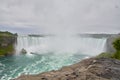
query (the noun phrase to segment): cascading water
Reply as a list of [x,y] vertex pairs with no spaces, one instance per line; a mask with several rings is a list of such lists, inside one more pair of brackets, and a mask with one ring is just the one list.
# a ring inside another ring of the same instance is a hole
[[28,53],[32,53],[30,52],[40,54],[51,52],[62,53],[77,53],[75,52],[79,53],[78,52],[81,54],[85,54],[94,56],[104,51],[104,47],[106,40],[105,38],[100,38],[84,37],[39,37],[23,36],[19,36],[17,41],[17,45],[16,49],[17,53],[20,53],[21,49],[25,49]]
[[[9,80],[13,78],[15,78],[21,75],[22,74],[37,74],[43,72],[49,71],[51,70],[55,70],[61,68],[61,67],[70,65],[80,61],[81,60],[87,57],[95,56],[96,55],[104,51],[104,46],[106,42],[106,38],[102,38],[82,37],[69,37],[71,36],[65,37],[49,36],[43,37],[25,36],[18,36],[16,48],[16,53],[17,55],[5,57],[0,58],[0,80]],[[19,55],[21,51],[23,48],[27,51],[27,54],[23,55]],[[31,54],[32,53],[34,54]]]
[[39,47],[41,44],[41,39],[43,38],[39,37],[35,37],[23,36],[18,36],[17,41],[16,49],[16,53],[21,53],[19,52],[23,49],[27,50],[27,52],[33,51],[31,52],[38,51],[36,50],[38,47],[41,48]]

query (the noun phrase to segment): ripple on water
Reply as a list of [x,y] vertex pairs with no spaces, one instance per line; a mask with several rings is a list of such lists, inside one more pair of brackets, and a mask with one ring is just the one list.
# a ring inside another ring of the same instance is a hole
[[[62,55],[54,54],[42,54],[40,55],[35,55],[31,57],[28,57],[28,55],[22,55],[11,57],[6,57],[1,60],[0,61],[1,61],[0,64],[0,80],[10,80],[11,78],[15,78],[21,75],[22,74],[37,74],[43,72],[49,71],[52,70],[56,70],[62,67],[63,66],[71,65],[72,64],[76,62],[77,61],[79,60],[77,59],[81,59],[80,56],[77,55],[77,57],[72,54],[67,54],[67,57],[66,54],[60,54]],[[84,55],[83,57],[85,57]]]

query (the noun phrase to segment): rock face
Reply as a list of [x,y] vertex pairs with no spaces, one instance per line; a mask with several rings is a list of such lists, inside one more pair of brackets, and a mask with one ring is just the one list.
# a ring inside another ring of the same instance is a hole
[[117,52],[116,51],[113,46],[112,44],[116,38],[120,37],[120,34],[115,34],[110,36],[109,36],[106,42],[106,47],[105,45],[106,51],[106,52],[111,53]]
[[9,55],[13,54],[15,50],[14,51],[14,46],[17,40],[17,35],[15,34],[13,34],[9,32],[0,32],[0,56]]
[[55,71],[46,72],[36,75],[22,75],[18,78],[12,80],[120,80],[120,61],[118,60],[107,58],[89,58],[91,59],[87,59],[75,64],[68,67],[64,67],[59,70]]

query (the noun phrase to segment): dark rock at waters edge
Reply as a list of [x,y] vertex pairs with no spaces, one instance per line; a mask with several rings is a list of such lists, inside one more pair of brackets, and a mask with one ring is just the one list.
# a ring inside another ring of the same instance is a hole
[[36,75],[22,75],[19,77],[15,79],[12,80],[120,80],[120,61],[115,59],[107,58],[89,58],[91,59],[87,59],[83,60],[80,62],[67,67],[64,67],[59,70],[54,71],[46,72]]
[[7,31],[5,32],[1,32],[0,30],[0,56],[3,56],[10,55],[14,54],[15,51],[14,46],[16,44],[17,40],[17,34],[14,34]]
[[28,52],[23,48],[21,51],[22,54],[26,54]]

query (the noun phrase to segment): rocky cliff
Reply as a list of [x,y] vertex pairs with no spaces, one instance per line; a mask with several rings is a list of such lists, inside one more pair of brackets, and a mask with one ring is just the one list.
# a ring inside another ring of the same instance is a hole
[[89,58],[91,59],[87,59],[75,64],[68,67],[64,67],[59,70],[55,71],[46,72],[36,75],[23,75],[16,79],[13,80],[120,80],[120,61],[115,59],[107,58]]
[[17,40],[17,34],[13,34],[9,32],[0,32],[0,56],[2,56],[14,54],[15,48],[14,50],[14,46]]
[[114,48],[112,43],[117,39],[115,38],[119,38],[120,36],[120,34],[114,34],[110,36],[107,38],[105,49],[106,47],[106,52],[111,53],[112,53],[116,52],[115,48]]

